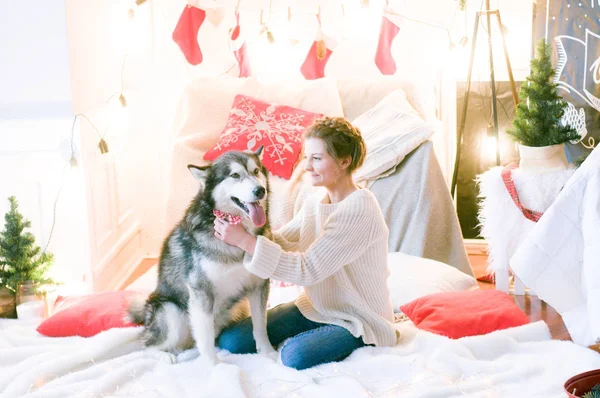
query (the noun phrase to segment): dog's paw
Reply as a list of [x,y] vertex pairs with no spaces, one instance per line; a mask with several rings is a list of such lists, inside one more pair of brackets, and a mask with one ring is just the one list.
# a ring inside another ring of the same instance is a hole
[[177,363],[177,356],[171,353],[162,351],[155,349],[148,349],[147,354],[148,352],[148,355],[155,359],[159,360],[161,362],[168,364],[173,364]]
[[197,358],[199,355],[197,348],[193,348],[185,351],[177,355],[177,362],[180,363],[189,361]]
[[261,356],[264,356],[273,360],[277,360],[278,354],[278,352],[270,346],[266,347],[256,349]]
[[220,362],[219,358],[215,355],[216,356],[209,356],[199,355],[195,360],[195,361],[203,366],[213,367],[217,366]]

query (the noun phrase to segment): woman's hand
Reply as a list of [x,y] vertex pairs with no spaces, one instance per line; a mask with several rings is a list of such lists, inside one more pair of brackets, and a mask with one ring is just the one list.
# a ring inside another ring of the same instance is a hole
[[233,246],[236,246],[253,255],[256,244],[256,238],[247,232],[241,223],[233,225],[226,221],[215,217],[214,227],[215,233],[215,237]]

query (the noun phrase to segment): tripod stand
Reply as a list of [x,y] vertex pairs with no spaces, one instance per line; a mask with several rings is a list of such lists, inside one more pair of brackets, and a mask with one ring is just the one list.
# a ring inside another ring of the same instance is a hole
[[457,181],[463,135],[465,127],[469,95],[471,88],[471,83],[473,64],[475,53],[479,22],[481,16],[485,16],[487,21],[487,33],[489,53],[490,81],[492,96],[492,111],[494,122],[494,133],[496,145],[496,164],[500,165],[499,139],[498,124],[497,102],[493,56],[491,24],[491,16],[495,15],[499,24],[504,56],[508,72],[514,102],[516,107],[518,101],[518,97],[508,54],[499,10],[490,10],[490,0],[486,0],[486,11],[477,11],[475,20],[473,38],[471,48],[467,81],[461,115],[461,121],[456,143],[456,154],[451,189],[451,196],[454,197]]

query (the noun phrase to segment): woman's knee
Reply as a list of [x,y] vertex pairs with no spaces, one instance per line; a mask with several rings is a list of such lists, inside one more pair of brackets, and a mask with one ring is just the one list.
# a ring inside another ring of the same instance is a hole
[[285,343],[281,351],[281,362],[284,366],[296,369],[297,370],[301,370],[309,368],[313,366],[311,359],[315,358],[309,358],[310,354],[299,345],[292,340]]
[[256,347],[252,335],[248,336],[242,331],[235,328],[227,329],[222,332],[217,339],[217,346],[234,354],[239,354],[256,353]]

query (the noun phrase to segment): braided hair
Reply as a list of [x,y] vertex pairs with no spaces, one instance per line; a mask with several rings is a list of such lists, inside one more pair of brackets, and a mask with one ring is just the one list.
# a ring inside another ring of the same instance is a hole
[[311,126],[309,126],[305,133],[305,138],[317,138],[321,139],[325,142],[328,154],[337,160],[341,160],[350,156],[351,162],[347,169],[348,173],[352,173],[363,164],[366,154],[366,146],[362,136],[358,128],[354,126],[343,117],[323,117],[315,120]]

